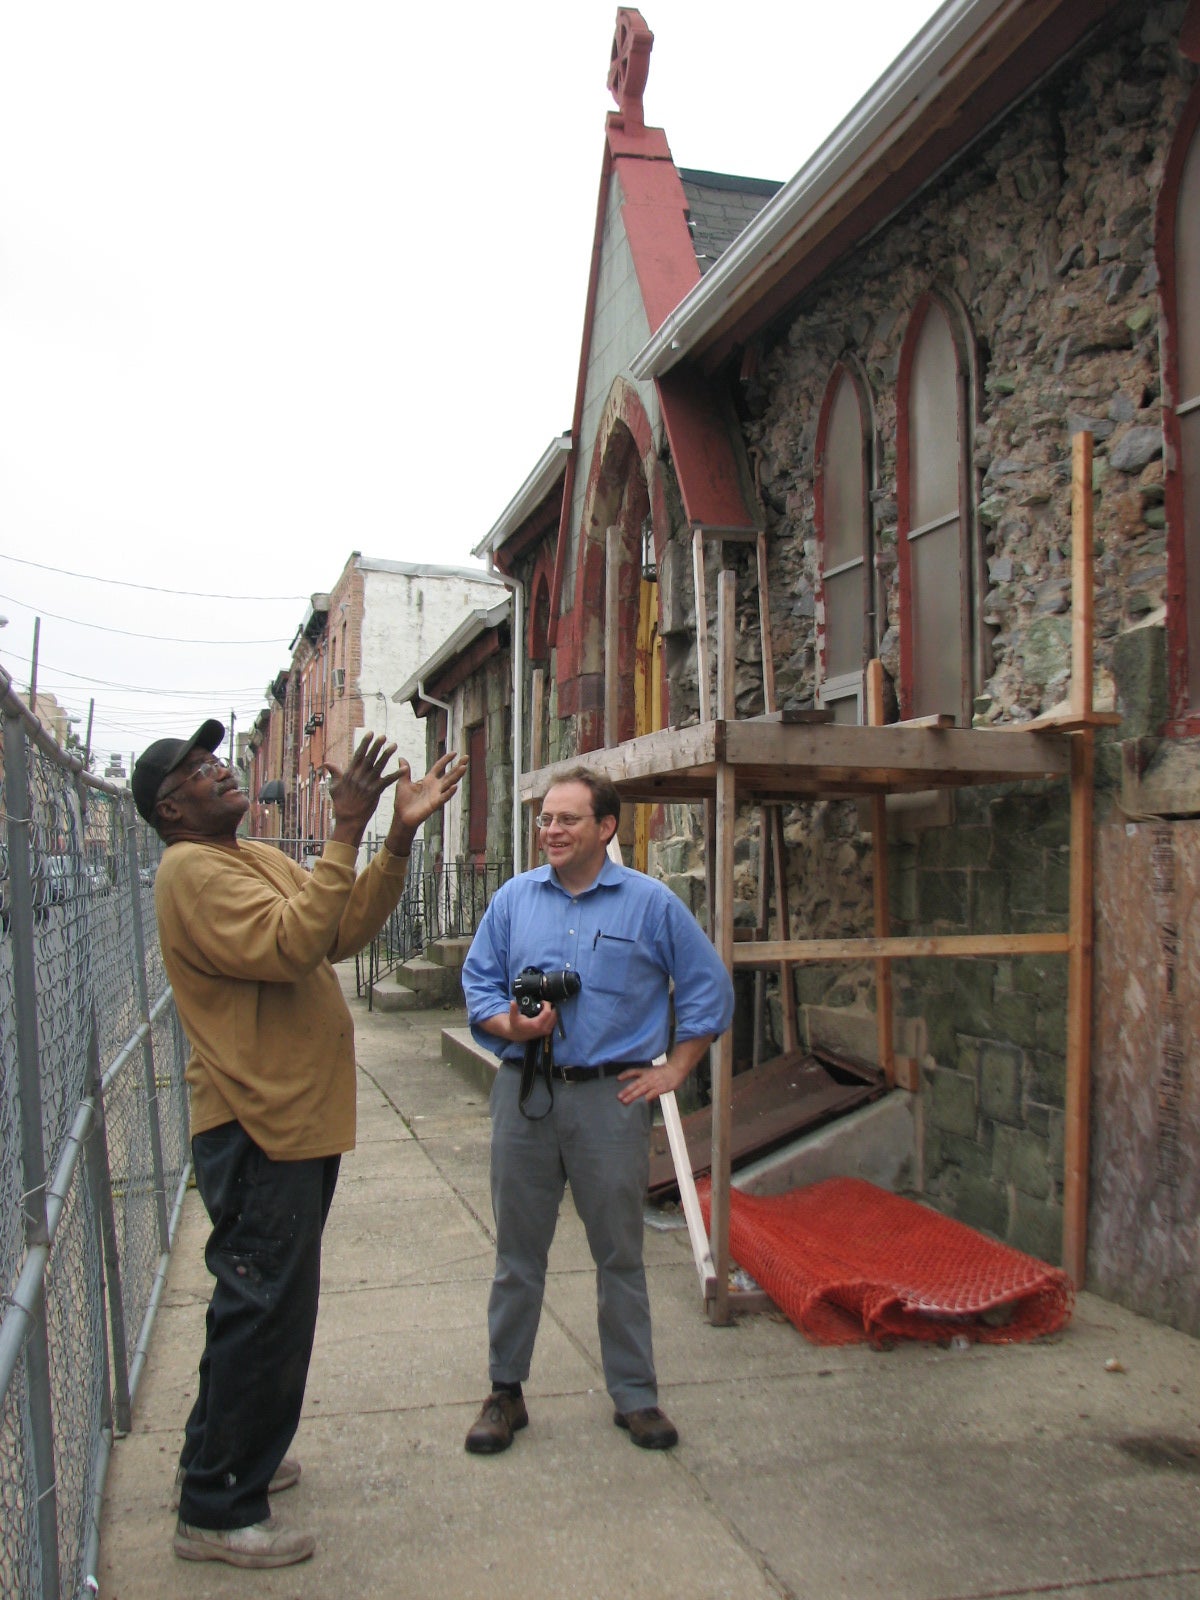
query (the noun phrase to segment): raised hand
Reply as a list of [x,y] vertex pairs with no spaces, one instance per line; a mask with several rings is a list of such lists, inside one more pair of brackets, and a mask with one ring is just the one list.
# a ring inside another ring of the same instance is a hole
[[399,765],[392,821],[385,844],[394,854],[407,853],[417,829],[425,819],[444,806],[457,789],[467,769],[467,759],[449,751],[437,760],[423,778],[413,781],[408,762],[401,760]]
[[344,772],[330,763],[323,763],[322,768],[330,777],[329,797],[334,811],[334,824],[330,837],[337,841],[358,845],[383,793],[400,778],[399,771],[385,776],[385,769],[397,746],[381,737],[369,734],[363,738]]

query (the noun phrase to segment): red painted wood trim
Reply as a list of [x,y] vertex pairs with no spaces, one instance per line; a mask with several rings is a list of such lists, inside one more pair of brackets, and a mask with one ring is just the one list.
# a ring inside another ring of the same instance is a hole
[[576,463],[579,449],[585,391],[598,287],[598,281],[611,168],[610,148],[606,141],[602,166],[585,307],[583,332],[571,429],[572,448],[568,455],[563,483],[563,497],[559,523],[551,597],[549,644],[553,647],[558,644],[561,598],[569,543]]
[[613,157],[623,199],[621,215],[651,333],[656,331],[682,298],[699,282],[700,272],[686,218],[687,197],[664,140],[660,159],[648,159],[640,152],[635,160],[623,155]]
[[676,476],[688,523],[756,532],[761,523],[748,505],[729,428],[713,388],[717,380],[702,376],[685,363],[655,381]]

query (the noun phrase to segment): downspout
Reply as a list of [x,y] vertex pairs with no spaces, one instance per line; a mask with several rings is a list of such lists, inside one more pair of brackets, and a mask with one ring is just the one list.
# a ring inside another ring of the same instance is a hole
[[444,711],[447,717],[446,748],[448,752],[453,749],[453,706],[449,703],[437,698],[428,691],[422,679],[418,678],[417,685],[417,691],[419,698]]
[[521,818],[520,783],[523,743],[523,688],[521,674],[521,654],[524,636],[523,613],[523,588],[519,580],[507,576],[496,567],[494,550],[488,548],[488,571],[508,589],[512,597],[513,611],[510,632],[510,646],[512,681],[513,727],[513,773],[511,806],[513,865],[514,876],[521,870]]

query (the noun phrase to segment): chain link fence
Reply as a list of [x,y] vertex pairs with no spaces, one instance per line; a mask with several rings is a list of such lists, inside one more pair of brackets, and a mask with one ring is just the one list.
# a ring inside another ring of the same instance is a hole
[[45,734],[0,668],[2,795],[0,799],[0,1266],[4,1294],[0,1347],[0,1595],[35,1600],[94,1594],[100,1505],[113,1437],[127,1430],[189,1173],[184,1043],[159,953],[152,892],[160,842],[136,815],[128,793],[89,775]]

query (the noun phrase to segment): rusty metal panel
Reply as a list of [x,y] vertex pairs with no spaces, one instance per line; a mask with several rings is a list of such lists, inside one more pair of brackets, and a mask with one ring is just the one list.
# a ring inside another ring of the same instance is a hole
[[1087,1286],[1138,1311],[1200,1335],[1200,915],[1200,820],[1107,823],[1096,835],[1096,1002]]

